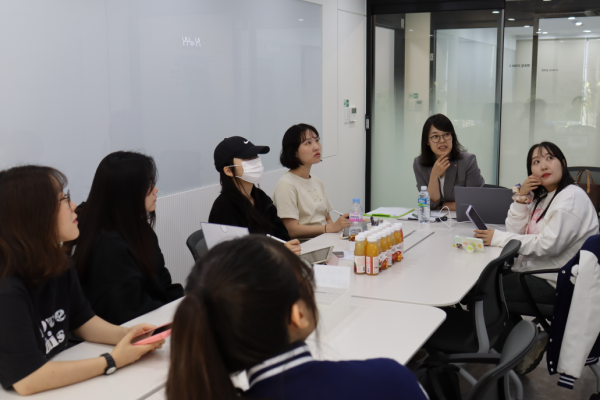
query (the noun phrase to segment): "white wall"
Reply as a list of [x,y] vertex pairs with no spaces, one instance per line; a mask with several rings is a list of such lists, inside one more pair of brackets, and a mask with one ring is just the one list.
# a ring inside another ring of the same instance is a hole
[[[364,206],[365,162],[365,135],[364,122],[366,90],[366,0],[310,0],[323,6],[323,125],[328,134],[323,150],[324,158],[322,163],[314,167],[312,172],[324,181],[328,195],[334,207],[340,211],[346,211],[351,206],[352,198],[359,197]],[[193,263],[192,257],[185,245],[185,240],[193,231],[199,229],[200,221],[207,221],[211,206],[220,189],[219,184],[171,196],[159,198],[157,212],[157,233],[167,264],[176,282],[184,282]],[[342,105],[345,98],[358,107],[358,122],[344,125]],[[261,186],[267,194],[272,195],[276,182],[286,169],[266,173]],[[333,132],[338,140],[332,140]]]
[[[135,142],[138,150],[145,151],[145,141],[126,136],[131,120],[110,110],[132,109],[127,93],[114,97],[108,89],[139,85],[134,74],[127,74],[129,61],[139,63],[139,54],[128,54],[146,51],[128,43],[127,29],[135,29],[135,23],[160,23],[161,10],[153,10],[138,21],[129,17],[126,2],[115,0],[54,0],[50,2],[38,0],[3,0],[0,4],[0,155],[0,166],[5,167],[24,162],[46,164],[68,172],[71,183],[70,190],[77,202],[86,198],[97,164],[113,147],[124,148]],[[322,103],[323,163],[314,168],[314,174],[324,181],[334,208],[343,211],[349,209],[353,197],[360,197],[364,204],[365,138],[364,122],[365,106],[366,0],[307,0],[299,4],[313,3],[322,6]],[[200,221],[206,221],[213,202],[219,192],[219,184],[159,198],[156,229],[166,261],[175,281],[184,282],[193,260],[185,244],[186,237],[199,228]],[[343,124],[342,103],[345,98],[358,108],[358,121],[353,124]],[[262,188],[271,195],[276,182],[285,170],[275,169],[265,175]],[[163,37],[157,37],[149,45],[161,46]],[[246,0],[245,5],[258,4],[262,0]],[[197,25],[183,24],[182,29],[196,29]],[[233,104],[230,110],[223,110],[224,115],[237,110]],[[269,156],[277,160],[279,155],[275,149]],[[173,138],[166,128],[163,139]],[[81,166],[71,172],[67,165]],[[195,6],[206,6],[205,2],[198,1]],[[163,185],[169,174],[163,174]],[[110,62],[119,59],[119,65]]]

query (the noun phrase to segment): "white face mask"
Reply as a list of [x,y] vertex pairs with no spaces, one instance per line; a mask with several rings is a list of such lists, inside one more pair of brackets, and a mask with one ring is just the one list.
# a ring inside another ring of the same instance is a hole
[[[244,172],[241,177],[235,176],[247,182],[255,184],[259,184],[261,180],[263,174],[264,168],[259,157],[255,159],[241,162],[241,166]],[[238,165],[233,165],[229,167],[240,166]]]

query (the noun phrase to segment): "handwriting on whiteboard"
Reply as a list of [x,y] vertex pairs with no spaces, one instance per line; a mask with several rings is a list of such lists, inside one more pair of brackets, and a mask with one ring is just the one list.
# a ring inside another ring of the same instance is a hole
[[201,42],[200,38],[195,38],[182,36],[182,38],[183,46],[186,47],[190,46],[197,47],[201,47]]

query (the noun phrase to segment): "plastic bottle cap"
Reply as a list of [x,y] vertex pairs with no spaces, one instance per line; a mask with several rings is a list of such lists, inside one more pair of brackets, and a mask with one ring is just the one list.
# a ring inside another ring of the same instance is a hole
[[426,191],[427,190],[427,186],[421,186],[421,191]]
[[356,234],[355,240],[357,241],[361,241],[365,240],[365,235],[361,233],[357,235]]
[[367,241],[373,243],[377,242],[377,237],[374,235],[372,235],[367,238]]
[[353,203],[360,203],[360,199],[358,198],[353,198]]

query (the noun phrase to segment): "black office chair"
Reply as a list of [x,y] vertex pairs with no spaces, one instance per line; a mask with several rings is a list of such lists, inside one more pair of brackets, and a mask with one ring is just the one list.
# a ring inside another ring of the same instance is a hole
[[502,186],[489,184],[484,184],[483,187],[486,188],[498,188],[507,189],[507,188]]
[[200,229],[190,235],[186,241],[186,245],[192,254],[195,262],[202,256],[208,252],[208,248],[204,236],[203,231]]
[[[521,244],[519,240],[510,240],[503,249],[500,256],[490,262],[483,271],[473,290],[461,301],[469,307],[466,311],[461,306],[444,308],[447,315],[446,319],[425,345],[431,359],[454,363],[456,359],[477,354],[484,354],[488,355],[505,328],[508,317],[508,311],[504,296],[502,285],[502,271],[506,262],[514,259],[518,254]],[[517,387],[516,399],[522,399],[522,387],[517,376],[514,372],[510,375]],[[461,368],[460,372],[471,384],[475,385],[476,381],[468,372]]]

